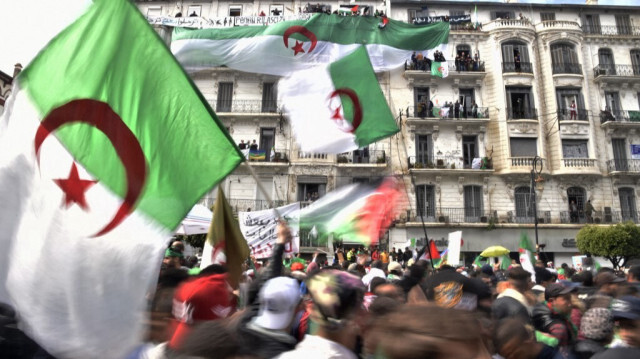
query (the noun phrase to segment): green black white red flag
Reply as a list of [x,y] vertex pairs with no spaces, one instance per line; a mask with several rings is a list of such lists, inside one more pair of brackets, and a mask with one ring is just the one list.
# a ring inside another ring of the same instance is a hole
[[54,356],[69,358],[122,358],[141,340],[147,293],[156,280],[163,252],[173,231],[196,202],[240,163],[243,157],[211,109],[157,35],[129,0],[96,0],[81,17],[52,40],[17,78],[0,125],[0,244],[3,249],[0,259],[0,302],[7,302],[16,309],[28,334]]
[[358,149],[399,132],[371,65],[365,48],[361,47],[351,54],[329,65],[296,72],[292,76],[280,80],[278,90],[279,99],[288,114],[298,145],[302,151],[317,153],[340,153]]
[[381,27],[379,18],[367,16],[346,16],[317,14],[308,20],[285,21],[267,26],[250,26],[193,30],[175,27],[172,39],[171,50],[186,70],[193,71],[219,66],[223,66],[247,72],[262,73],[282,76],[317,65],[327,65],[351,53],[360,46],[365,45],[375,72],[386,71],[403,66],[410,58],[413,51],[420,52],[425,56],[433,58],[432,51],[439,50],[445,54],[449,33],[449,22],[440,22],[424,26],[419,26],[389,19],[385,25]]

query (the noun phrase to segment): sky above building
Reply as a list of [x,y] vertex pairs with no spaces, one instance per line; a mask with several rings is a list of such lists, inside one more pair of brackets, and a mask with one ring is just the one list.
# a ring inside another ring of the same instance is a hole
[[[0,1],[0,14],[5,15],[3,23],[5,29],[0,45],[0,71],[13,75],[14,64],[19,63],[26,66],[37,53],[45,46],[48,41],[81,14],[90,4],[92,0],[31,0],[29,1]],[[584,4],[586,0],[520,0],[519,3],[564,4]],[[604,5],[633,6],[640,6],[640,0],[599,0],[599,4]],[[463,0],[454,0],[456,1],[473,3],[475,1]],[[495,1],[500,4],[504,1]]]

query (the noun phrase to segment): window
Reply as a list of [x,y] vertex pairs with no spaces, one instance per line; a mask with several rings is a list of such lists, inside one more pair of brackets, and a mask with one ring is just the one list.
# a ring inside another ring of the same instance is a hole
[[414,87],[414,117],[431,117],[434,115],[431,113],[429,113],[430,108],[430,93],[428,87]]
[[187,13],[189,17],[200,17],[201,15],[201,11],[202,7],[199,5],[191,5],[188,7],[188,11]]
[[229,5],[229,16],[242,16],[242,5]]
[[601,34],[601,29],[599,15],[597,14],[586,14],[583,27],[583,31],[587,33],[588,34]]
[[468,56],[466,55],[472,56],[471,52],[471,48],[469,45],[463,44],[461,45],[457,45],[456,48],[456,54],[460,56]]
[[604,48],[598,50],[599,63],[597,67],[598,71],[596,75],[607,75],[611,76],[616,74],[615,61],[611,49]]
[[463,109],[461,117],[468,118],[466,117],[473,118],[478,118],[478,112],[477,108],[474,112],[473,105],[475,102],[474,89],[459,89],[459,103],[462,105]]
[[430,185],[416,185],[416,203],[417,213],[418,217],[423,217],[426,221],[428,217],[433,221],[435,221],[435,191],[434,186]]
[[618,189],[620,204],[622,221],[628,221],[630,220],[636,222],[638,221],[638,214],[636,208],[636,204],[635,193],[634,188],[620,188]]
[[233,82],[219,82],[218,87],[217,104],[216,111],[221,112],[231,112],[232,106],[233,86]]
[[589,158],[588,151],[588,140],[563,140],[562,143],[563,154],[563,158],[583,158],[581,159]]
[[464,10],[450,10],[449,13],[450,17],[457,16],[461,16],[466,14]]
[[276,5],[270,5],[269,10],[269,14],[273,16],[283,16],[284,14],[284,5],[278,4]]
[[617,29],[617,33],[620,35],[630,35],[632,34],[632,30],[631,26],[630,17],[628,14],[617,14],[619,15],[615,15],[615,20]]
[[570,88],[557,88],[556,92],[559,121],[572,120],[588,121],[588,115],[585,109],[584,100],[580,89]]
[[508,120],[527,119],[537,119],[536,111],[533,107],[533,98],[531,92],[531,88],[525,87],[506,87],[507,97],[507,106],[508,104],[507,112]]
[[463,158],[463,162],[464,168],[472,168],[473,159],[479,157],[477,146],[477,136],[463,136],[462,140]]
[[483,217],[483,205],[482,186],[475,186],[464,186],[464,208],[465,222],[479,222],[482,215]]
[[526,186],[516,188],[514,193],[516,218],[516,222],[521,223],[525,223],[533,221],[535,217],[534,210],[534,195],[531,190],[531,187]]
[[569,218],[571,223],[582,223],[586,222],[586,218],[584,212],[584,208],[586,201],[586,192],[583,188],[577,187],[571,187],[567,189],[567,202],[569,213]]
[[155,17],[163,15],[162,14],[162,7],[158,6],[159,7],[149,7],[147,10],[147,16],[151,17]]
[[416,134],[416,159],[415,164],[418,165],[418,164],[424,167],[432,166],[433,164],[432,145],[433,147],[431,135],[424,135]]
[[[617,171],[628,171],[629,165],[627,159],[627,153],[626,138],[612,138],[611,141],[612,145],[614,166],[613,168]],[[610,166],[610,170],[612,169]]]
[[515,138],[510,138],[510,143],[511,157],[535,157],[537,154],[537,138]]
[[268,162],[274,160],[275,154],[275,128],[260,128],[260,135],[259,146],[260,156],[264,151],[264,161]]
[[633,71],[633,74],[637,76],[640,75],[640,49],[634,49],[630,51],[630,54]]
[[605,108],[605,112],[610,112],[614,120],[618,121],[622,121],[623,114],[622,109],[620,105],[619,93],[615,92],[605,91],[605,102],[606,106]]
[[515,13],[512,11],[495,11],[491,12],[491,18],[492,20],[501,19],[515,19]]
[[541,21],[554,21],[556,20],[555,13],[540,13]]
[[553,74],[565,73],[574,74],[581,74],[582,71],[575,48],[573,44],[560,43],[551,45],[552,66]]
[[508,72],[517,72],[534,73],[529,59],[527,44],[520,42],[506,42],[502,46],[503,73]]
[[267,83],[263,83],[262,98],[262,113],[273,113],[277,112],[277,87],[275,83],[269,82]]
[[325,194],[326,190],[326,186],[327,178],[323,176],[298,176],[298,201],[312,201],[321,197]]

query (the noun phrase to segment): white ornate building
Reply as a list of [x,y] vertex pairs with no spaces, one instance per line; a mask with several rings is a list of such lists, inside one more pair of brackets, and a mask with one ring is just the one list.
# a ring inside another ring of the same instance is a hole
[[[261,181],[279,203],[305,201],[316,193],[320,196],[342,185],[392,174],[403,175],[411,202],[410,210],[389,230],[388,246],[403,246],[409,238],[424,238],[423,219],[429,239],[443,239],[453,230],[463,230],[463,251],[469,260],[488,245],[503,245],[516,252],[522,229],[534,238],[534,218],[538,217],[538,237],[549,259],[567,263],[577,253],[574,237],[585,222],[608,224],[627,220],[640,221],[637,204],[640,177],[640,7],[589,5],[537,5],[513,2],[505,3],[481,2],[477,7],[478,27],[471,23],[452,24],[447,57],[450,70],[448,78],[438,78],[425,71],[406,68],[377,75],[392,110],[400,120],[401,132],[364,150],[337,156],[298,152],[288,121],[281,113],[276,99],[277,77],[239,72],[225,68],[211,68],[191,76],[237,142],[256,140],[262,149],[276,149],[265,161],[253,162]],[[193,14],[230,24],[247,23],[260,12],[290,16],[302,11],[331,10],[358,5],[386,11],[393,19],[408,22],[418,18],[474,14],[474,4],[449,1],[392,1],[390,12],[382,2],[325,1],[311,6],[307,2],[246,1],[138,1],[143,15],[174,17],[176,13]],[[221,184],[235,209],[261,209],[267,206],[252,177],[240,168]],[[444,112],[422,111],[421,98],[430,99],[436,108],[453,101],[464,104],[462,110],[443,118]],[[534,156],[542,157],[543,168],[535,183],[537,213],[532,209],[531,173]],[[462,52],[480,55],[478,64],[459,72],[453,59]],[[160,34],[170,42],[170,27],[156,26]],[[589,217],[585,211],[588,200],[595,209]],[[311,248],[316,244],[303,238],[302,245]]]

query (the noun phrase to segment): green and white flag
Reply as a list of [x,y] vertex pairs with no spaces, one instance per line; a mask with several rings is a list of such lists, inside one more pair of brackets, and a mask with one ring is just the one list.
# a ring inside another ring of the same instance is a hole
[[445,78],[447,77],[449,73],[448,66],[447,62],[432,62],[431,65],[431,72],[432,76],[441,77],[441,78]]
[[519,246],[519,257],[522,268],[531,273],[532,281],[535,282],[535,274],[534,267],[535,259],[534,255],[535,251],[533,250],[529,239],[526,233],[522,232],[520,241]]
[[318,14],[307,20],[286,21],[266,26],[251,26],[192,30],[184,28],[174,28],[171,49],[178,60],[189,72],[223,65],[240,71],[277,75],[282,76],[314,66],[331,63],[351,53],[360,46],[365,45],[375,72],[386,71],[403,66],[415,51],[432,58],[434,49],[446,53],[449,33],[449,23],[440,22],[425,26],[419,26],[398,21],[390,20],[384,28],[379,27],[380,19],[375,17],[346,16]]
[[329,65],[298,72],[287,78],[280,80],[278,91],[279,99],[283,104],[288,115],[297,141],[302,151],[316,153],[340,153],[355,150],[394,134],[399,131],[375,76],[364,47],[361,47],[351,54]]
[[8,303],[16,309],[27,333],[54,356],[68,358],[123,358],[141,341],[143,332],[143,314],[147,301],[146,295],[155,284],[164,250],[174,230],[196,202],[240,163],[243,157],[209,106],[157,35],[129,0],[96,0],[81,17],[55,37],[16,79],[0,125],[0,238],[0,302]]

